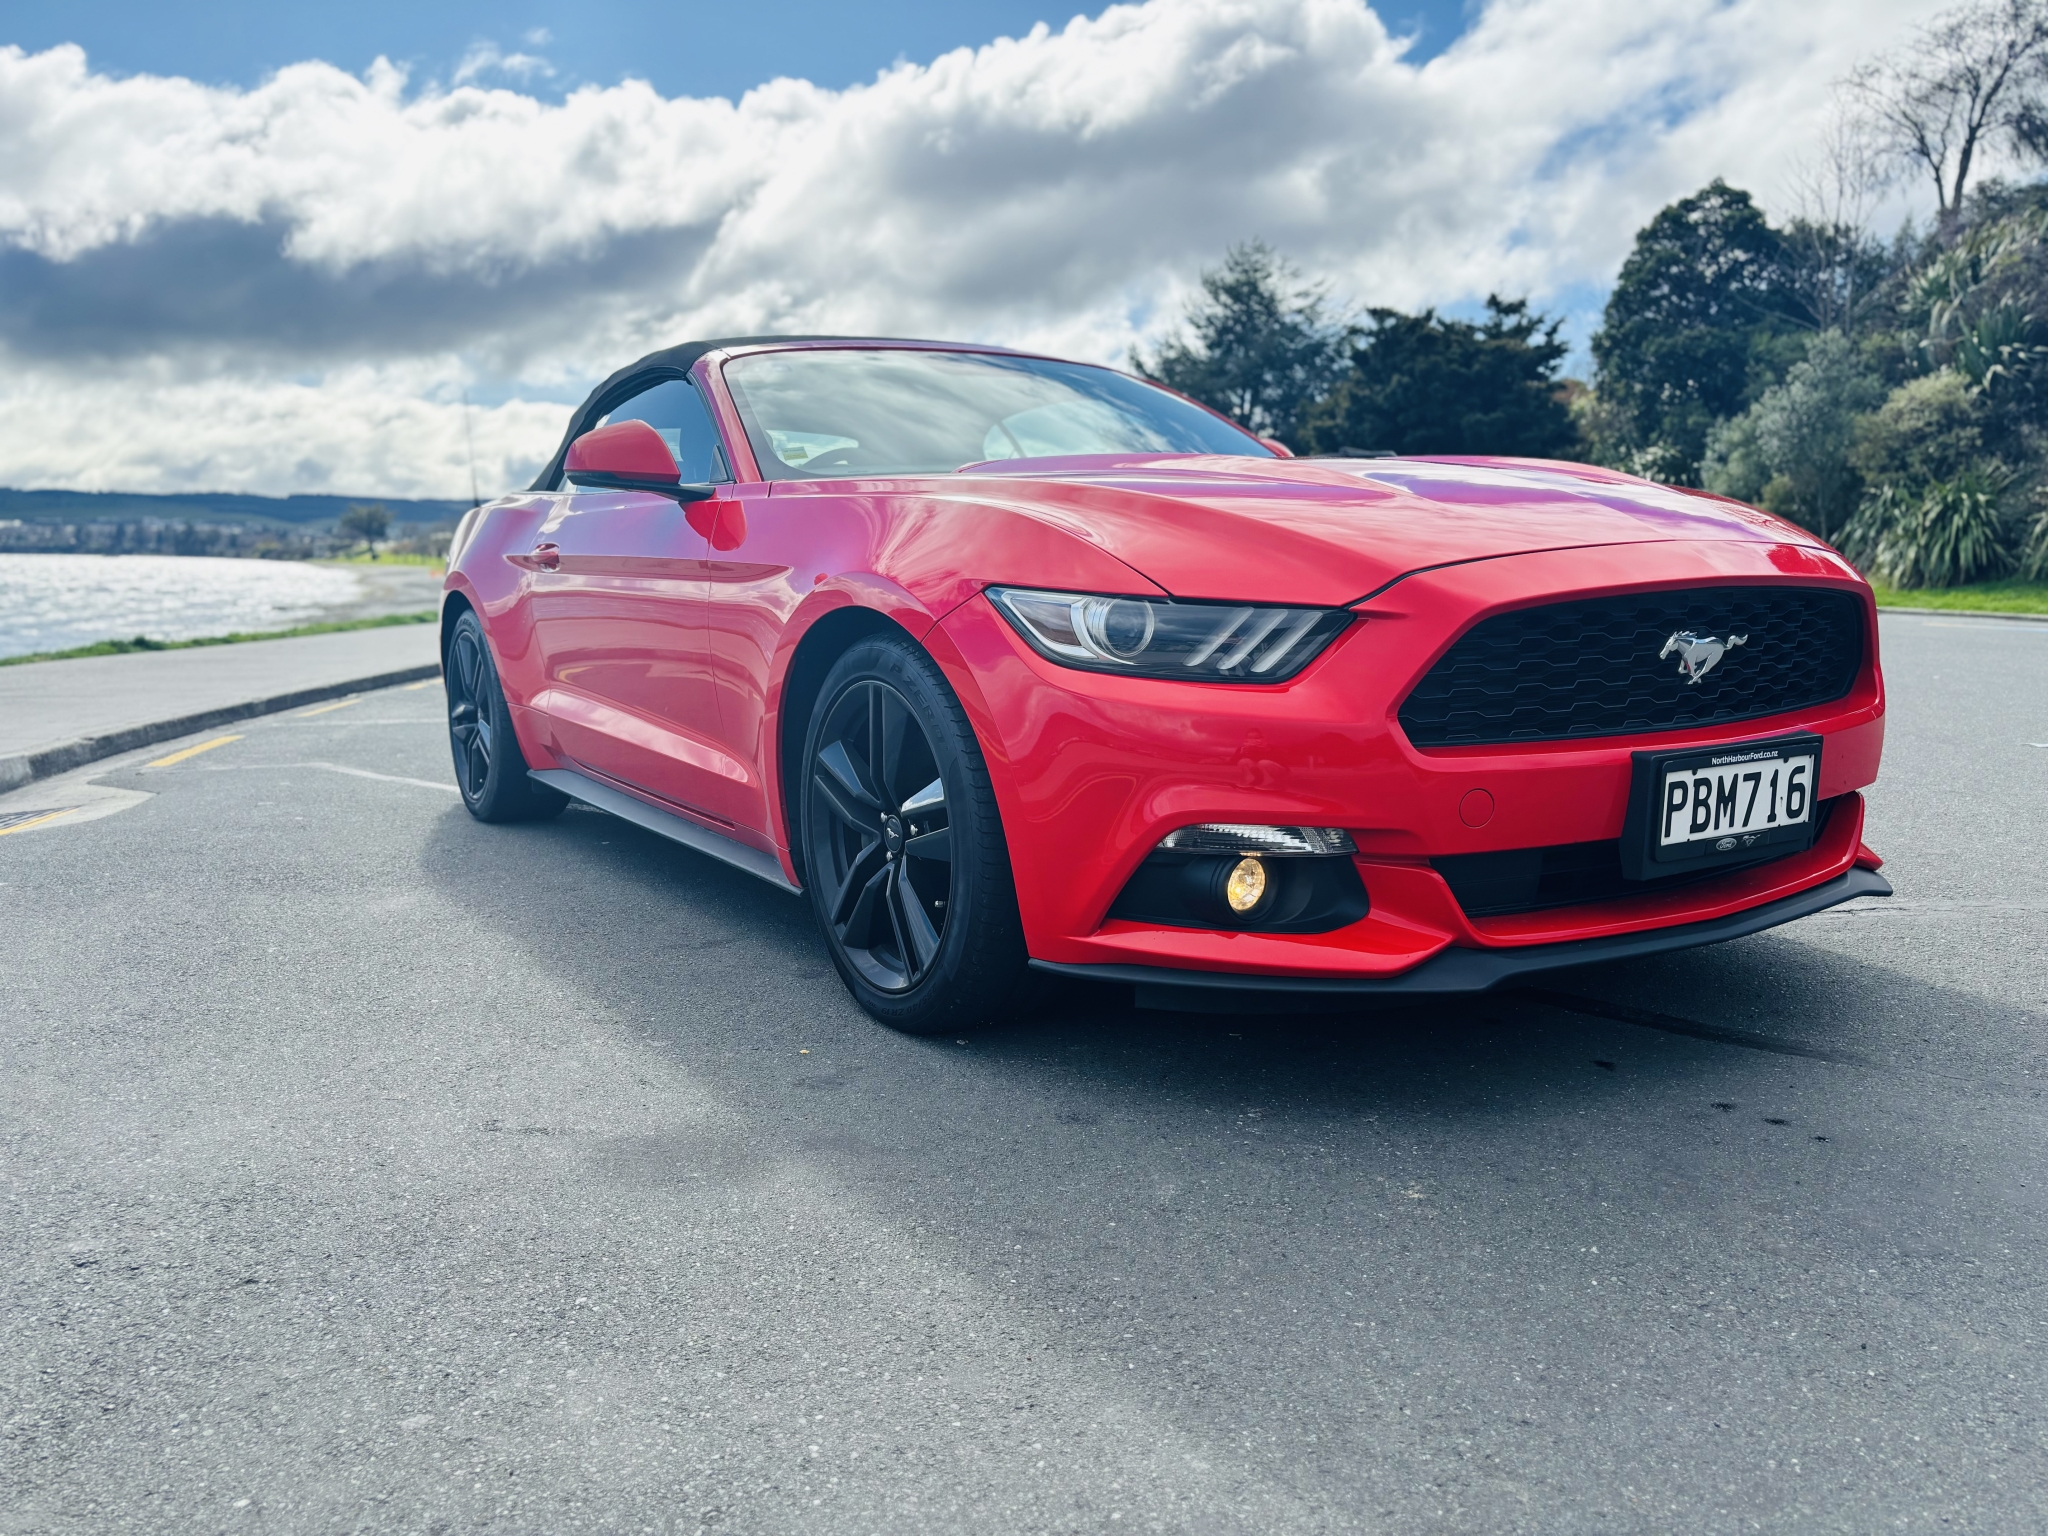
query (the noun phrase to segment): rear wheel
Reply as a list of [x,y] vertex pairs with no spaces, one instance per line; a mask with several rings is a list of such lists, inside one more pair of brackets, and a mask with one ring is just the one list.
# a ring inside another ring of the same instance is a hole
[[469,814],[484,822],[510,822],[545,818],[558,814],[568,801],[561,793],[528,777],[528,766],[519,747],[480,622],[473,612],[464,612],[455,623],[443,662],[451,745],[458,786]]
[[855,998],[877,1020],[909,1033],[937,1033],[989,1020],[1015,1008],[1028,975],[1007,850],[985,763],[963,711],[933,661],[907,638],[884,637],[861,641],[836,663],[821,690],[807,736],[801,806],[808,892],[836,966]]

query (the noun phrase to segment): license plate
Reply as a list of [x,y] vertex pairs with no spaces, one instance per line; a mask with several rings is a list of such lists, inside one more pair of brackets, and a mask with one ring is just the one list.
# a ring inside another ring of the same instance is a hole
[[1812,817],[1815,757],[1809,754],[1793,756],[1771,748],[1765,753],[1735,752],[1719,755],[1706,766],[1671,768],[1663,775],[1658,807],[1658,842],[1664,848],[1691,843],[1712,843],[1719,853],[1755,846],[1769,832],[1806,824]]
[[1821,738],[1806,735],[1670,753],[1637,753],[1628,825],[1624,835],[1624,871],[1638,880],[1719,863],[1739,863],[1795,851],[1811,844],[1816,820]]

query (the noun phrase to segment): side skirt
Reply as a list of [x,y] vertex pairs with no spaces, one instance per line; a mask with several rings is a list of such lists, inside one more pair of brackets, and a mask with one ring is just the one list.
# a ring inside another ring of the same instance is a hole
[[529,770],[530,777],[586,804],[728,864],[791,894],[801,894],[800,888],[788,880],[775,857],[570,769]]
[[1698,923],[1555,944],[1487,949],[1451,947],[1403,974],[1384,978],[1306,978],[1115,964],[1063,964],[1031,959],[1033,969],[1082,980],[1133,985],[1137,1007],[1199,1012],[1346,1012],[1375,1000],[1401,1001],[1418,997],[1478,993],[1543,972],[1706,945],[1746,936],[1861,897],[1891,896],[1892,885],[1874,872],[1856,868],[1817,886],[1761,906]]

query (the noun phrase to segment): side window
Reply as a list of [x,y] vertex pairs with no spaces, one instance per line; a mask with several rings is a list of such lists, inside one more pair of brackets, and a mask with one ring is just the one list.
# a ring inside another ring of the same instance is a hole
[[642,391],[611,411],[598,426],[635,419],[646,422],[658,432],[675,455],[684,483],[705,483],[731,479],[710,415],[695,386],[686,379],[669,379]]

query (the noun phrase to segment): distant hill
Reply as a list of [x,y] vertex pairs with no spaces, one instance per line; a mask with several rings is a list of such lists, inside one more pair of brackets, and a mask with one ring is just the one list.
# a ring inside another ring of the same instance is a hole
[[469,509],[467,500],[420,500],[365,496],[296,495],[281,497],[228,493],[149,494],[55,490],[0,489],[0,520],[49,523],[133,522],[154,521],[301,527],[333,523],[350,505],[373,501],[382,504],[396,522],[429,525],[453,522]]

